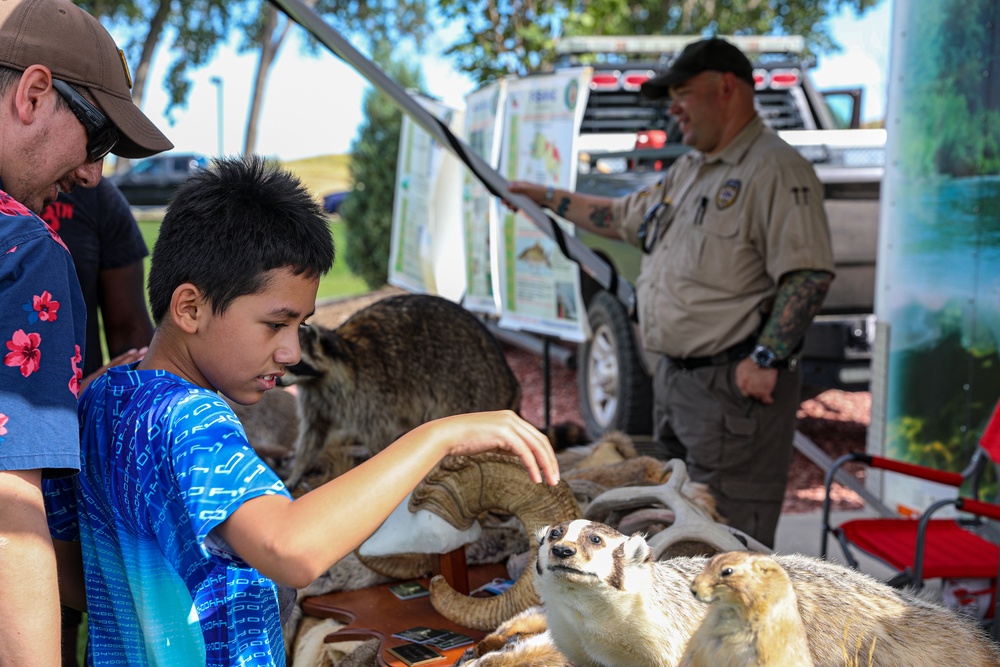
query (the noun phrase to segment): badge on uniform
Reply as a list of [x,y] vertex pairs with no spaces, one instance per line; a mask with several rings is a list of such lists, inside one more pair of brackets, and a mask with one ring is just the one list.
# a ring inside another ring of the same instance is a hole
[[731,206],[737,199],[741,189],[741,181],[737,179],[730,179],[721,187],[716,197],[716,204],[718,209],[722,210]]

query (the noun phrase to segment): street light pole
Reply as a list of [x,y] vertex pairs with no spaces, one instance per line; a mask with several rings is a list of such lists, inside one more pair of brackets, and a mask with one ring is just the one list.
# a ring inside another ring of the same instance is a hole
[[217,122],[218,128],[218,156],[222,158],[224,151],[223,131],[224,127],[223,104],[223,79],[217,75],[210,78],[210,82],[216,86],[217,90],[217,108],[218,118]]

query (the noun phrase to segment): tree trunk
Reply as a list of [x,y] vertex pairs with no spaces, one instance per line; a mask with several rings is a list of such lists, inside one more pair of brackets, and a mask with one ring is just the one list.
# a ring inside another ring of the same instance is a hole
[[275,36],[278,26],[278,11],[271,5],[267,5],[264,10],[267,14],[266,21],[261,36],[261,49],[252,94],[252,98],[248,116],[244,145],[244,154],[251,154],[256,150],[257,134],[257,127],[263,98],[270,69],[290,26],[290,21],[286,20],[280,32]]
[[[133,101],[138,107],[142,109],[146,88],[146,84],[152,59],[156,48],[161,38],[163,29],[171,10],[170,0],[161,0],[150,22],[146,38],[144,42],[139,62],[135,69],[131,72],[133,83],[131,94]],[[118,157],[115,163],[115,172],[121,171],[127,168],[129,162],[127,158]]]

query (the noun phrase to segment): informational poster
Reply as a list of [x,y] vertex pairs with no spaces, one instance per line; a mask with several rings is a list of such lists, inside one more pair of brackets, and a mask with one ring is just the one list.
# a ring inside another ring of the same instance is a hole
[[[466,288],[465,254],[463,250],[461,225],[462,169],[460,161],[441,146],[408,116],[404,114],[401,128],[394,202],[388,283],[411,292],[439,295],[459,302]],[[454,132],[461,132],[463,113],[428,98],[416,96],[419,102]]]
[[[949,471],[960,472],[971,459],[1000,392],[1000,164],[990,132],[1000,123],[1000,22],[994,21],[995,3],[982,0],[944,0],[928,4],[896,3],[894,7],[886,169],[882,188],[876,302],[879,329],[881,357],[876,367],[884,370],[872,387],[873,408],[868,447],[869,452]],[[905,514],[921,510],[933,499],[954,495],[954,489],[885,473],[881,496],[886,505]],[[964,65],[975,62],[975,76],[970,76]]]
[[[500,203],[470,171],[466,171],[463,195],[463,210],[467,289],[463,305],[469,310],[495,315],[501,311],[498,259],[496,254]],[[466,97],[465,138],[471,149],[495,169],[498,165],[501,135],[499,125],[505,99],[506,81],[501,81],[478,90]]]
[[[499,172],[508,180],[525,180],[570,190],[574,190],[577,171],[576,141],[586,104],[592,70],[588,68],[578,68],[509,81],[502,119],[503,135]],[[578,268],[572,261],[563,256],[556,243],[524,216],[511,213],[505,208],[502,215],[498,252],[502,306],[500,326],[556,337],[567,341],[582,342],[589,336],[588,320],[583,309]],[[572,236],[574,227],[567,222],[559,222],[565,233]]]

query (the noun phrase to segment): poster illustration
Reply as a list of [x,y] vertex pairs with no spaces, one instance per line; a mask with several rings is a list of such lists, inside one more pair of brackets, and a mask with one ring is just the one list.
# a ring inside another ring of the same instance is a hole
[[[401,127],[394,202],[388,280],[390,284],[414,293],[425,293],[439,295],[458,302],[465,291],[465,255],[463,251],[461,227],[462,167],[458,159],[437,143],[435,139],[404,114]],[[464,114],[426,97],[416,96],[417,100],[429,111],[444,122],[454,132],[460,132]]]
[[[496,251],[500,203],[470,171],[466,171],[463,194],[463,226],[466,258],[466,281],[467,289],[463,304],[469,310],[495,315],[501,310]],[[501,136],[498,126],[505,99],[506,81],[501,81],[478,90],[466,97],[465,138],[471,149],[495,169],[498,163]]]
[[[1000,127],[1000,22],[995,22],[996,4],[986,0],[944,0],[912,7],[906,3],[895,4],[889,100],[887,166],[882,187],[875,311],[883,331],[888,331],[883,374],[872,387],[873,423],[869,433],[869,452],[949,471],[960,472],[972,457],[1000,392],[1000,160],[996,155],[995,128]],[[893,475],[883,476],[882,501],[899,512],[911,512],[955,490]],[[976,62],[976,77],[966,76],[965,65]],[[883,415],[881,424],[875,424],[874,415]]]
[[[570,190],[574,189],[577,170],[576,139],[586,103],[592,71],[587,67],[509,81],[502,120],[503,136],[500,160],[500,173],[508,180],[525,180]],[[585,340],[589,334],[587,318],[582,310],[578,267],[563,255],[557,245],[527,218],[502,209],[498,253],[498,266],[501,272],[500,286],[503,308],[500,325],[577,342]],[[573,234],[573,225],[560,221],[560,225],[566,234]]]

